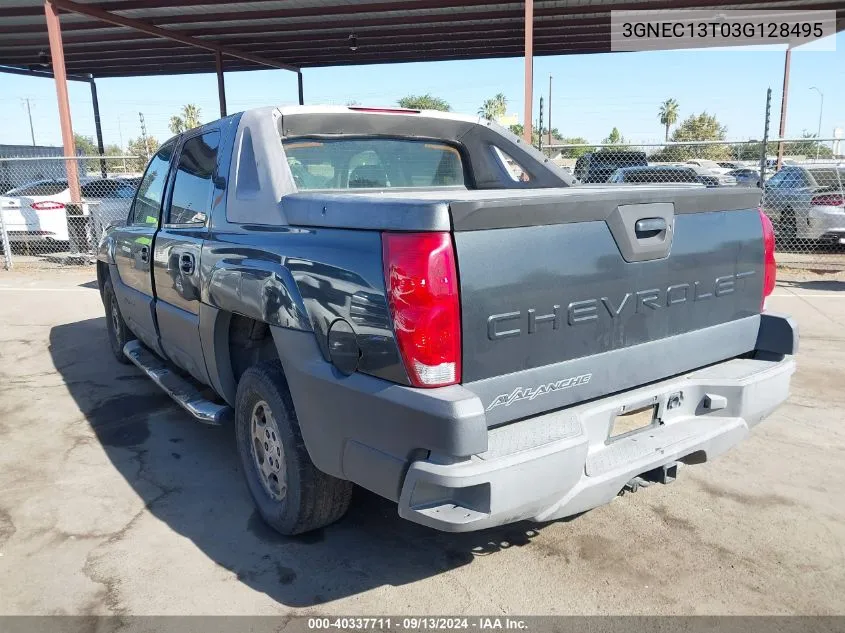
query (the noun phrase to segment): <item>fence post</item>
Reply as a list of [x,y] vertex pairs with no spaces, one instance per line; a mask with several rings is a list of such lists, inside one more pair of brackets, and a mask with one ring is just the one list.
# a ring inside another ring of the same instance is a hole
[[12,257],[10,244],[8,234],[5,223],[4,215],[2,210],[0,210],[0,238],[2,241],[5,269],[10,271],[12,267]]
[[770,118],[771,104],[772,90],[770,87],[767,92],[767,96],[764,121],[764,129],[760,161],[760,179],[761,187],[765,182],[765,176],[767,164],[767,148],[770,125]]

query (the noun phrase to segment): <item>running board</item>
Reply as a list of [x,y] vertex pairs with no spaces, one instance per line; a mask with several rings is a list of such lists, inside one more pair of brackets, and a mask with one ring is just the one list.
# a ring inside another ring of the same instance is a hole
[[220,425],[232,418],[233,411],[228,405],[215,403],[204,397],[199,389],[187,379],[183,378],[171,370],[164,361],[135,340],[127,343],[123,349],[124,355],[128,358],[171,397],[178,404],[200,422],[211,425]]

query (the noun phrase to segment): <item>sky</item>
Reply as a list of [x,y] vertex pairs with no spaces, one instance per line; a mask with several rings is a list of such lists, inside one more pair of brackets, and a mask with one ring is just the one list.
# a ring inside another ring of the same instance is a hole
[[[598,143],[615,125],[629,141],[647,142],[663,140],[663,130],[657,115],[660,104],[670,96],[680,103],[680,120],[706,110],[726,126],[728,140],[762,138],[766,90],[772,87],[772,129],[776,133],[781,101],[784,53],[782,47],[763,50],[709,50],[644,52],[536,57],[534,65],[535,119],[540,95],[547,100],[550,74],[552,78],[552,125],[565,137],[579,136]],[[524,59],[514,58],[311,69],[303,70],[305,104],[344,104],[354,100],[364,105],[393,105],[404,95],[430,93],[446,100],[456,112],[475,114],[484,100],[500,92],[507,96],[509,112],[522,116]],[[187,102],[200,106],[203,122],[219,117],[215,74],[178,75],[97,80],[104,142],[125,146],[128,140],[140,136],[139,112],[143,113],[148,133],[161,141],[170,136],[168,121]],[[835,127],[845,128],[845,32],[836,36],[836,52],[794,50],[792,57],[786,136],[800,136],[803,131],[816,133],[819,123],[820,95],[810,87],[816,86],[824,95],[821,138],[831,137]],[[25,100],[29,98],[37,145],[59,145],[61,141],[53,80],[0,74],[0,144],[32,144]],[[228,73],[225,78],[229,113],[260,106],[297,103],[296,75],[283,69]],[[94,126],[89,85],[69,81],[71,108],[75,132],[94,137]]]

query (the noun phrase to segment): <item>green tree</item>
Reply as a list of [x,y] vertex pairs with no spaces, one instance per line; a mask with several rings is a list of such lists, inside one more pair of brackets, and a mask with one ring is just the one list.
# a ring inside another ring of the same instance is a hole
[[676,123],[678,119],[679,105],[677,101],[673,98],[670,98],[662,103],[659,110],[659,122],[665,126],[665,140],[668,141],[669,137],[669,128]]
[[724,140],[726,136],[726,127],[720,124],[714,115],[704,112],[698,115],[692,115],[685,119],[677,129],[672,133],[672,141],[678,142],[687,141],[707,141]]
[[74,133],[74,142],[76,149],[77,155],[82,156],[95,156],[99,155],[98,149],[92,137]]
[[478,114],[488,120],[494,121],[504,116],[507,111],[507,99],[503,93],[499,93],[491,98],[485,100],[479,109]]
[[397,104],[400,107],[409,109],[426,110],[451,111],[451,106],[444,100],[427,93],[423,95],[409,95],[398,100]]
[[784,151],[785,155],[798,156],[804,156],[808,158],[815,158],[817,154],[820,159],[829,159],[833,158],[833,153],[832,148],[820,142],[816,141],[816,135],[804,131],[802,135],[803,140],[785,144]]
[[612,145],[622,146],[627,145],[627,141],[618,129],[617,127],[613,127],[613,128],[607,137],[603,139],[602,143]]
[[[74,139],[76,150],[78,156],[93,157],[99,156],[99,151],[97,146],[92,137],[74,133]],[[104,157],[123,155],[123,151],[117,144],[112,144],[104,146]],[[90,159],[81,163],[82,167],[89,171],[100,171],[100,159]],[[113,161],[107,161],[107,169],[112,172]]]
[[553,130],[553,137],[555,137],[555,142],[559,144],[570,145],[580,145],[577,147],[566,147],[561,149],[560,152],[561,157],[566,158],[577,158],[589,152],[595,151],[595,147],[587,146],[588,140],[582,137],[567,137],[559,138],[554,129]]
[[174,134],[179,134],[188,130],[198,127],[202,124],[200,117],[201,111],[199,107],[193,104],[188,104],[183,106],[180,115],[171,116],[169,126],[170,131]]
[[134,171],[142,171],[151,157],[158,150],[160,143],[153,137],[148,136],[145,140],[143,136],[136,139],[132,139],[127,143],[126,155],[139,157],[132,160],[127,160],[127,164],[128,168]]
[[[671,141],[676,142],[713,141],[724,141],[726,137],[726,127],[719,123],[716,117],[705,112],[689,116],[675,129],[671,136]],[[657,162],[667,162],[684,161],[693,159],[726,160],[732,158],[734,148],[730,144],[726,144],[688,145],[670,146],[652,154],[649,160]]]
[[517,123],[509,125],[509,130],[518,137],[522,138],[524,132],[524,128],[523,124]]

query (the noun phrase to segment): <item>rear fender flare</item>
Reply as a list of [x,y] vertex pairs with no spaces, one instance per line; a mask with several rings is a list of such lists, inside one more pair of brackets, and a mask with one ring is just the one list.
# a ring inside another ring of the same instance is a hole
[[209,272],[206,285],[203,290],[203,303],[223,311],[239,314],[267,324],[298,330],[312,330],[305,304],[290,271],[282,265],[266,261],[241,259],[237,261],[220,260]]

